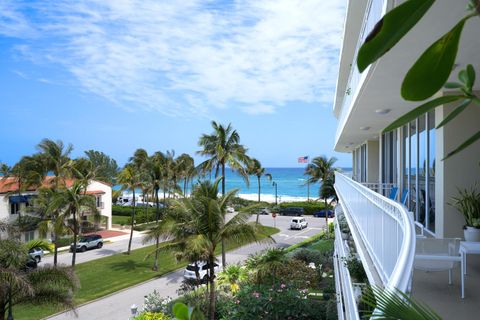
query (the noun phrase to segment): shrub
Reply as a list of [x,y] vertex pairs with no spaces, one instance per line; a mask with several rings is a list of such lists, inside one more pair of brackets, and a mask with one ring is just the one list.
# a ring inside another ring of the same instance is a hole
[[345,265],[348,269],[351,277],[358,282],[363,283],[367,281],[367,276],[364,269],[362,263],[355,256],[351,255],[349,257],[344,259],[344,263]]
[[298,289],[281,284],[274,287],[262,285],[247,286],[243,286],[235,297],[222,303],[220,315],[222,319],[229,319],[233,320],[246,319],[260,319],[264,320],[273,319],[313,319],[322,319],[323,312],[319,312],[319,308],[322,309],[322,302],[318,302],[307,299],[308,289]]
[[169,311],[168,307],[172,299],[169,297],[165,298],[161,297],[159,293],[155,289],[154,291],[146,296],[145,297],[143,310],[147,312],[161,313],[165,314]]
[[306,215],[313,215],[314,212],[324,209],[324,203],[322,202],[305,201],[303,202],[284,202],[280,204],[280,208],[295,207],[303,207]]
[[162,313],[152,312],[142,312],[142,313],[134,318],[134,320],[170,320],[173,319],[169,316]]

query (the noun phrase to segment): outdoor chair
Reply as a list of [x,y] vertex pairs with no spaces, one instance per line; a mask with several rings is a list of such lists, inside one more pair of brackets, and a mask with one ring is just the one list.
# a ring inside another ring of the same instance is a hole
[[[416,249],[414,263],[414,269],[433,272],[440,271],[448,271],[449,277],[449,284],[452,284],[452,271],[456,264],[460,264],[461,270],[464,270],[463,265],[463,259],[459,253],[460,239],[446,238],[442,239],[422,237],[417,236],[416,243]],[[464,276],[463,272],[460,272],[461,282],[461,297],[464,298]]]
[[397,196],[398,191],[398,187],[392,187],[390,191],[389,197],[388,198],[392,200],[395,200]]

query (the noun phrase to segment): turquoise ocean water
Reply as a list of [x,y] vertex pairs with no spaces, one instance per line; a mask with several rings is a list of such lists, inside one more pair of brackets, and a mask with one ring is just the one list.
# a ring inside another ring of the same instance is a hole
[[[271,200],[275,193],[275,189],[272,183],[274,180],[277,184],[277,195],[280,197],[297,198],[300,200],[308,197],[308,188],[306,184],[307,176],[304,175],[305,168],[266,168],[266,172],[270,173],[273,176],[271,181],[266,177],[261,177],[261,195],[264,196],[265,200]],[[248,187],[243,178],[235,172],[229,169],[226,169],[226,190],[238,189],[238,194],[243,196],[243,197],[255,199],[258,194],[258,182],[256,176],[251,176],[249,185]],[[319,190],[320,184],[310,184],[310,198],[317,198]],[[342,168],[342,171],[346,172],[351,171],[351,168]],[[212,181],[214,178],[212,173],[212,175]]]

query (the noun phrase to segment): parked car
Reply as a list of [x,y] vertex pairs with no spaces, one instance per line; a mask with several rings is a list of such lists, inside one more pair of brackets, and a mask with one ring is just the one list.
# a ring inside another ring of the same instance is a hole
[[27,271],[32,270],[37,268],[38,264],[36,260],[28,255],[27,257],[27,261],[25,263],[24,267],[22,269],[23,271]]
[[228,207],[226,208],[228,213],[234,213],[235,211],[236,210],[232,207],[230,206],[226,206]]
[[[317,211],[313,213],[313,216],[316,217],[325,217],[325,210],[323,209],[318,211]],[[328,218],[333,218],[334,216],[334,214],[333,210],[328,210]]]
[[[76,250],[79,251],[84,252],[88,249],[97,248],[102,248],[103,244],[103,239],[101,235],[89,235],[87,236],[83,236],[79,238],[77,243]],[[73,242],[70,247],[70,251],[73,251]]]
[[29,250],[29,256],[33,259],[38,263],[39,263],[44,255],[44,251],[40,248],[36,247]]
[[[187,266],[184,271],[184,278],[187,279],[193,279],[193,280],[197,279],[196,272],[197,269],[198,271],[200,280],[204,282],[206,282],[208,273],[209,273],[210,266],[207,262],[203,261],[198,261],[196,264],[192,263],[188,265]],[[218,264],[214,262],[214,268],[215,274],[219,272],[220,268]]]
[[271,211],[267,208],[261,208],[259,213],[262,215],[270,215],[271,213]]
[[303,207],[289,207],[285,208],[281,208],[279,214],[285,216],[300,216],[304,215],[305,212]]
[[307,227],[308,225],[308,224],[305,218],[301,217],[297,218],[293,218],[291,219],[290,228],[293,229],[298,229],[300,230]]

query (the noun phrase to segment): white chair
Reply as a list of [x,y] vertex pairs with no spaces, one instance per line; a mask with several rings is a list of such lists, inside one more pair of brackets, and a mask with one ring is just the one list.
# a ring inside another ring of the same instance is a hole
[[434,271],[449,271],[449,284],[452,284],[452,270],[458,262],[461,266],[460,270],[461,284],[461,297],[464,298],[464,272],[463,259],[459,253],[460,239],[454,239],[448,238],[442,239],[421,237],[417,237],[416,242],[416,250],[413,269],[419,270],[436,272]]

